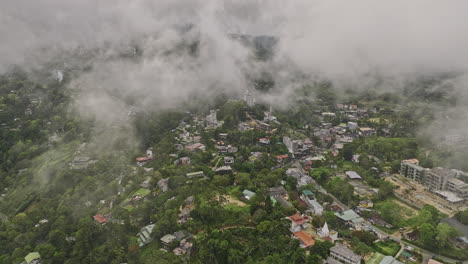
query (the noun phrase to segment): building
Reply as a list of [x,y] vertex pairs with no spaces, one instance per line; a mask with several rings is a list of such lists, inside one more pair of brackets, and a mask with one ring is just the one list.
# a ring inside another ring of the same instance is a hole
[[180,164],[185,165],[190,165],[191,161],[192,160],[188,157],[182,157],[178,160],[180,160]]
[[286,173],[287,176],[296,178],[298,181],[303,175],[303,173],[297,168],[291,168],[287,169],[285,173]]
[[311,200],[308,204],[312,213],[315,215],[319,215],[319,216],[323,214],[323,210],[324,210],[322,206],[318,203],[318,201],[314,199],[315,200]]
[[218,127],[222,126],[223,122],[219,122],[217,119],[217,110],[210,110],[210,114],[206,116],[205,121],[206,119],[206,124],[207,128],[211,128],[214,129]]
[[93,163],[90,157],[80,156],[74,158],[70,165],[71,165],[70,168],[73,169],[79,170],[80,169],[87,169],[89,165]]
[[152,160],[152,159],[153,158],[149,157],[145,156],[147,157],[138,157],[136,158],[136,162],[138,166],[142,166],[146,164],[148,162]]
[[269,111],[265,111],[264,114],[264,120],[262,121],[267,122],[271,121],[275,121],[278,119],[274,116],[273,116],[272,112],[272,108],[271,105]]
[[361,180],[362,178],[357,172],[353,171],[347,171],[345,172],[349,179],[354,180]]
[[224,164],[228,165],[233,164],[234,164],[234,157],[230,156],[226,156],[225,158],[224,156]]
[[362,258],[344,245],[342,244],[336,244],[334,247],[330,248],[330,256],[327,258],[326,263],[333,264],[337,263],[352,264],[360,264]]
[[350,131],[354,131],[358,128],[358,124],[355,122],[349,122],[348,121],[347,126]]
[[196,172],[188,173],[187,172],[186,177],[189,179],[201,177],[204,177],[205,176],[203,171],[198,171]]
[[269,192],[270,196],[276,197],[278,196],[287,195],[287,192],[283,186],[278,186],[280,187],[273,187],[269,189]]
[[139,246],[141,247],[145,245],[150,242],[151,242],[152,239],[151,236],[152,231],[155,225],[154,224],[150,224],[150,225],[143,227],[137,235],[137,241]]
[[166,192],[168,190],[169,186],[169,178],[165,178],[167,179],[162,179],[157,182],[158,187],[160,188],[162,192]]
[[232,170],[231,166],[227,165],[228,166],[222,166],[215,169],[215,172],[218,174],[227,174],[232,172]]
[[338,239],[338,234],[336,231],[330,230],[329,229],[328,224],[325,222],[324,226],[316,231],[318,236],[330,241],[333,242]]
[[243,192],[243,195],[245,199],[250,200],[255,194],[255,193],[249,190],[245,189]]
[[301,200],[303,200],[307,205],[312,213],[316,215],[322,215],[323,213],[323,208],[316,200],[313,194],[310,190],[303,190],[301,195],[300,196]]
[[270,198],[272,199],[273,203],[275,203],[275,201],[279,202],[282,206],[287,207],[292,207],[292,204],[290,203],[286,200],[287,192],[282,185],[278,187],[273,187],[269,189]]
[[96,214],[98,215],[93,216],[94,220],[98,223],[101,224],[105,224],[107,223],[107,219],[104,215],[100,214]]
[[296,214],[293,215],[288,217],[289,220],[291,220],[291,229],[290,227],[291,232],[298,232],[303,230],[307,228],[308,224],[307,223],[309,219],[308,217],[302,216],[296,213]]
[[165,234],[167,235],[163,236],[160,240],[164,247],[169,247],[169,246],[172,242],[176,241],[176,237],[174,235],[170,234]]
[[284,155],[277,155],[276,158],[277,162],[281,163],[288,159],[288,155],[286,154]]
[[447,185],[448,180],[454,177],[455,175],[454,171],[447,169],[439,167],[435,167],[437,168],[430,169],[425,171],[423,179],[423,184],[427,186],[430,190],[445,190]]
[[421,182],[423,178],[425,169],[423,167],[419,166],[419,161],[416,159],[409,159],[407,160],[403,160],[400,165],[400,175],[405,176],[403,177],[409,178],[416,181]]
[[386,256],[378,263],[381,264],[403,264],[403,263],[395,259],[394,257],[390,256]]
[[248,89],[247,89],[244,96],[244,100],[249,107],[251,107],[255,105],[256,101],[254,93],[253,93]]
[[40,252],[32,252],[27,255],[26,255],[24,259],[25,259],[26,264],[40,264],[41,262],[41,257],[39,253]]
[[465,200],[466,201],[468,201],[468,183],[466,183],[461,180],[455,178],[447,180],[447,183],[446,188],[447,186],[447,191],[453,192],[455,195]]
[[293,233],[294,237],[300,240],[300,246],[303,248],[308,248],[311,246],[315,245],[315,243],[314,236],[312,235],[307,234],[305,231],[298,231],[300,232],[295,232]]
[[192,152],[194,151],[201,150],[199,151],[204,151],[206,150],[206,146],[204,144],[200,143],[195,143],[191,145],[188,145],[184,148],[187,150]]
[[364,219],[361,217],[356,213],[353,210],[349,209],[349,210],[337,212],[335,212],[335,216],[337,216],[340,221],[344,224],[348,226],[352,227],[356,229],[360,229],[363,223],[364,223]]

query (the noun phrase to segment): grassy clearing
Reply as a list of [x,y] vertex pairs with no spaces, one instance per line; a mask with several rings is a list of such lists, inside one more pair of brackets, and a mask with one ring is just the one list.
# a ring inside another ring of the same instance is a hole
[[140,188],[131,195],[132,196],[138,195],[139,196],[144,197],[150,194],[152,192],[148,189],[142,188]]
[[381,261],[385,256],[377,252],[373,254],[371,258],[367,261],[366,260],[366,264],[379,264]]
[[386,242],[380,241],[376,243],[375,242],[374,247],[379,253],[390,256],[395,256],[398,252],[400,250],[401,246],[397,243],[390,241]]

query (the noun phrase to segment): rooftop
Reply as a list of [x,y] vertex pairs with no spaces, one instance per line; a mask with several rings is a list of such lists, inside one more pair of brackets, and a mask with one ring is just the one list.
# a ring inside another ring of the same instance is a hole
[[309,247],[314,245],[315,243],[314,236],[310,235],[303,231],[301,231],[293,233],[294,236],[300,239],[302,243],[303,243],[305,247]]
[[175,236],[171,234],[168,234],[164,236],[160,239],[163,243],[167,243],[168,244],[174,241],[176,238]]
[[411,159],[403,160],[402,163],[408,163],[417,165],[419,164],[419,160],[417,159],[413,159],[415,158]]
[[380,262],[379,264],[401,264],[403,263],[399,261],[394,258],[395,257],[389,256],[385,256]]
[[251,197],[255,195],[255,193],[249,190],[245,189],[243,192],[244,195],[247,196]]
[[332,252],[336,254],[341,256],[345,256],[350,259],[354,262],[359,263],[361,260],[361,256],[360,256],[356,254],[351,250],[344,245],[342,244],[336,244],[334,247],[330,248],[330,252]]
[[351,209],[344,211],[340,212],[336,212],[335,215],[336,216],[341,219],[345,221],[359,222],[363,222],[359,220],[361,219],[362,221],[362,218],[356,213],[352,210]]
[[29,253],[29,254],[25,256],[25,260],[27,264],[31,263],[33,261],[41,258],[40,254],[38,253],[40,252],[33,252]]
[[435,191],[435,193],[441,196],[448,201],[451,202],[455,203],[456,202],[462,202],[464,199],[461,198],[456,195],[455,193],[447,191]]
[[345,172],[347,176],[351,179],[362,179],[362,178],[357,172],[353,171],[347,171]]
[[100,214],[98,214],[93,217],[94,219],[95,220],[100,223],[106,223],[107,221],[106,217]]

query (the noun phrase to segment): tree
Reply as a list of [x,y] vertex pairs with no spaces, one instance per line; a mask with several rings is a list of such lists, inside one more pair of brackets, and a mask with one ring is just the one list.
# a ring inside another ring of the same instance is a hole
[[65,237],[66,237],[65,233],[60,230],[54,230],[49,233],[49,242],[54,246],[60,248],[65,245]]
[[355,238],[359,239],[362,242],[369,246],[373,246],[372,245],[376,239],[377,241],[378,237],[374,234],[369,232],[363,231],[353,231],[352,233],[352,237]]
[[319,184],[323,184],[328,180],[331,175],[330,169],[322,167],[321,168],[317,168],[312,171],[312,176]]
[[393,190],[395,187],[394,185],[387,181],[382,181],[379,185],[379,190],[377,194],[377,200],[381,200],[382,201],[392,196],[393,194]]
[[310,248],[310,255],[315,254],[319,256],[323,259],[325,259],[328,257],[330,248],[334,246],[334,244],[328,241],[316,241],[316,244]]
[[466,210],[458,212],[455,216],[457,220],[461,222],[462,224],[467,225],[468,225],[468,209],[466,209]]
[[457,231],[449,225],[445,223],[439,223],[436,228],[437,236],[436,234],[436,239],[438,247],[443,248],[448,246],[449,244],[449,240],[457,235]]
[[402,207],[397,204],[391,201],[384,201],[386,202],[379,203],[376,207],[381,216],[387,221],[392,224],[396,226],[400,225],[401,219],[401,213]]
[[352,145],[348,144],[346,144],[343,149],[342,155],[343,153],[343,158],[348,161],[351,161],[353,157],[353,152]]
[[436,231],[433,225],[426,223],[425,223],[421,225],[419,229],[420,235],[420,241],[425,245],[427,245],[431,247],[434,247],[434,241],[436,237]]

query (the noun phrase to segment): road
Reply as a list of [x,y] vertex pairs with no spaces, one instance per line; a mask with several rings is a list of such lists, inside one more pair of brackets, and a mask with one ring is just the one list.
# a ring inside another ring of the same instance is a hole
[[[402,252],[404,247],[408,245],[412,247],[419,252],[420,252],[423,257],[423,264],[428,263],[426,262],[434,256],[446,262],[453,263],[457,263],[459,260],[452,259],[421,248],[417,246],[401,240],[400,238],[392,236],[392,235],[387,233],[383,231],[366,220],[365,222],[367,226],[371,227],[377,234],[380,238],[384,238],[389,237],[401,245],[401,250],[396,254],[395,259]],[[329,193],[316,183],[318,189],[327,194],[331,196],[336,204],[337,204],[345,210],[351,209],[349,207],[337,199],[336,197]],[[464,264],[468,264],[468,261],[465,261]]]
[[[395,258],[399,256],[403,250],[406,245],[413,247],[416,251],[420,252],[423,257],[423,264],[427,263],[429,259],[435,257],[449,263],[456,263],[460,261],[437,254],[421,248],[417,246],[401,240],[400,238],[392,236],[392,235],[387,233],[383,231],[366,220],[365,222],[367,226],[371,227],[377,234],[380,238],[384,238],[388,237],[393,239],[393,240],[401,245],[401,250],[396,254]],[[318,190],[326,194],[330,195],[333,199],[335,203],[345,210],[351,209],[349,207],[336,198],[336,197],[329,193],[327,191],[314,181],[314,183],[317,187]],[[293,165],[297,168],[303,173],[305,173],[299,161],[295,161]],[[468,264],[468,260],[462,263],[464,264]]]

